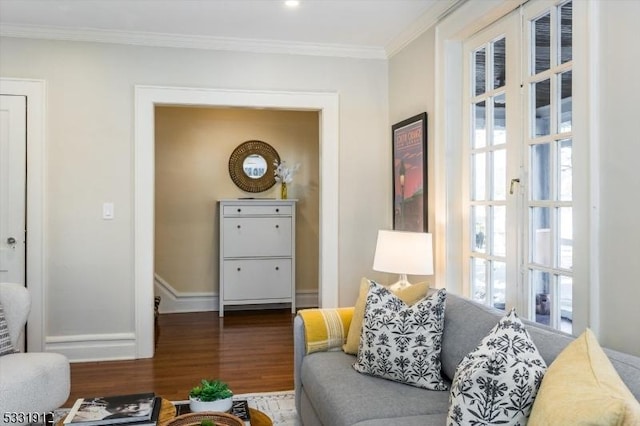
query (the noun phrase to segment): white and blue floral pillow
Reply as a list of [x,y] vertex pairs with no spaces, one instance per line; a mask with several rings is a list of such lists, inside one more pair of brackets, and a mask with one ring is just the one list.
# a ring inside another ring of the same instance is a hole
[[547,366],[516,313],[513,309],[509,314],[502,318],[489,334],[482,341],[478,347],[464,358],[457,367],[451,388],[447,426],[500,424],[501,425],[522,425],[526,424]]
[[363,326],[357,358],[354,368],[360,372],[431,390],[448,390],[442,378],[440,357],[442,336],[444,325],[444,315],[446,296],[446,291],[442,289],[414,304],[409,306],[383,286],[371,281],[367,298]]

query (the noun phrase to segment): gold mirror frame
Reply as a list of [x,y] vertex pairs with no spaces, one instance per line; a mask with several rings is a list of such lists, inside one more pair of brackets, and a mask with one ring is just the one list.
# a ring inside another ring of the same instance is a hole
[[[276,182],[274,174],[275,167],[274,162],[280,162],[280,158],[278,153],[272,146],[265,142],[257,140],[251,140],[242,143],[233,151],[229,159],[229,172],[232,180],[238,187],[244,191],[253,193],[262,192],[274,186]],[[249,177],[245,172],[243,166],[245,160],[248,156],[256,154],[262,156],[266,161],[267,165],[267,169],[265,173],[262,177],[256,178]]]

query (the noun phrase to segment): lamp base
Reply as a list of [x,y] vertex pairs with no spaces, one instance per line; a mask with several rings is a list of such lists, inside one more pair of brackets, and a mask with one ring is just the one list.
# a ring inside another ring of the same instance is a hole
[[408,280],[406,274],[400,274],[399,280],[395,283],[388,287],[393,292],[409,287],[411,284]]

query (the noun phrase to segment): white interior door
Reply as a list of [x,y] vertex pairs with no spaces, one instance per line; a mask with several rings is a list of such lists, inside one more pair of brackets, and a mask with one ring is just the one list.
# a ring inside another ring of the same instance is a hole
[[0,95],[0,281],[25,284],[26,228],[25,217],[26,177],[26,96]]

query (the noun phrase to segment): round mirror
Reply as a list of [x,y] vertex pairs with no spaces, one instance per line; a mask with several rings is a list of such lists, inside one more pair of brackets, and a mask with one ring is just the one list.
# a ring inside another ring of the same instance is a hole
[[229,160],[229,172],[232,180],[238,187],[244,191],[255,193],[265,191],[276,184],[274,173],[275,168],[274,162],[280,163],[280,158],[276,150],[270,145],[262,141],[254,140],[250,140],[239,145],[232,153]]
[[266,161],[262,155],[256,154],[251,154],[246,157],[243,162],[243,168],[244,172],[248,177],[252,179],[256,179],[261,178],[265,174],[267,169],[267,165]]

